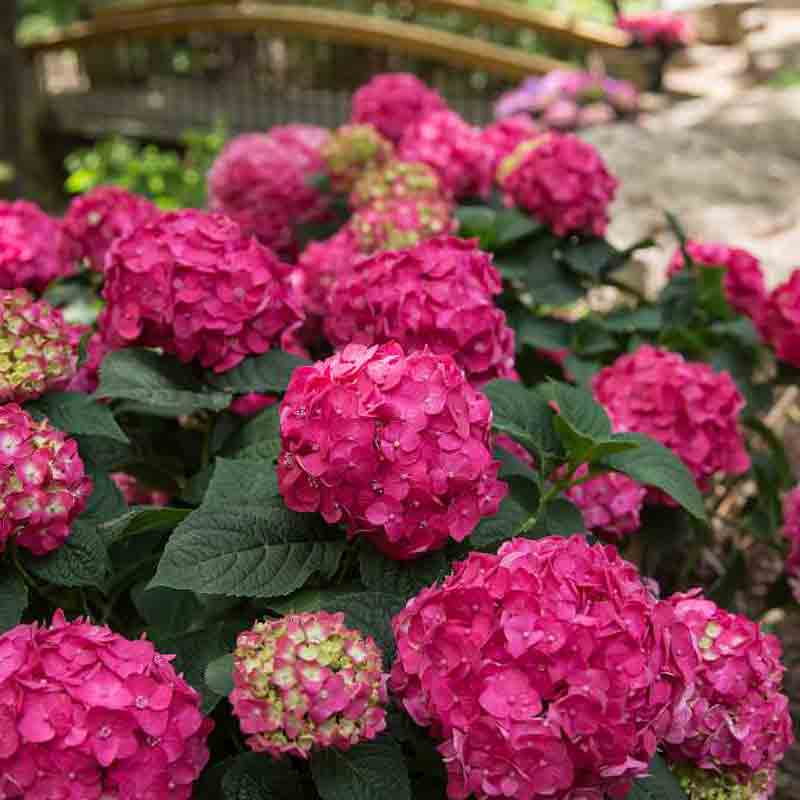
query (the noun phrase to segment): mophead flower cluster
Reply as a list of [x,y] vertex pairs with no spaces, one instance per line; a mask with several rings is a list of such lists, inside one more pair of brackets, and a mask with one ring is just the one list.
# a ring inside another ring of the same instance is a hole
[[382,136],[375,127],[369,124],[349,124],[336,129],[322,150],[322,157],[333,187],[336,191],[344,193],[350,192],[356,181],[364,172],[378,168],[387,163],[394,157],[394,147],[392,142]]
[[344,626],[344,615],[323,612],[290,615],[260,622],[238,636],[233,669],[234,688],[230,694],[230,702],[249,747],[256,752],[265,752],[276,758],[289,755],[307,759],[313,750],[328,747],[345,750],[362,741],[373,739],[386,728],[387,676],[383,673],[381,652],[372,639]]
[[104,627],[79,619],[68,623],[61,611],[55,613],[51,626],[19,625],[0,637],[0,796],[7,798],[69,798],[95,800],[112,797],[122,800],[189,800],[193,784],[210,758],[205,742],[214,724],[200,713],[200,697],[170,665],[172,657],[159,654],[147,639],[128,640]]
[[501,290],[501,280],[489,254],[480,250],[475,242],[448,237],[440,237],[397,252],[379,253],[360,262],[334,284],[330,306],[337,310],[325,318],[324,329],[328,339],[337,349],[352,343],[367,345],[398,341],[407,352],[429,348],[434,353],[451,355],[473,385],[479,386],[494,378],[513,378],[516,374],[514,368],[514,332],[506,323],[505,315],[493,302]]
[[495,175],[500,164],[505,158],[512,154],[521,143],[534,138],[542,133],[542,129],[534,123],[530,115],[521,113],[504,117],[483,129],[482,134],[482,141],[491,157],[491,175]]
[[188,210],[164,215],[126,237],[116,240],[109,254],[103,295],[107,302],[103,330],[104,339],[113,348],[131,346],[160,347],[186,362],[194,360],[221,373],[237,365],[248,355],[262,354],[276,345],[293,352],[301,350],[295,336],[304,316],[287,278],[289,270],[274,254],[244,233],[237,223],[222,215]]
[[772,290],[763,306],[756,321],[759,332],[763,340],[773,348],[777,358],[795,367],[800,367],[800,270],[794,272],[789,279]]
[[668,49],[676,49],[690,44],[693,38],[693,30],[687,19],[682,16],[667,12],[658,12],[633,16],[621,15],[617,18],[617,26],[632,35],[637,43],[648,46],[656,46]]
[[390,687],[412,718],[439,740],[448,775],[448,796],[454,800],[470,797],[533,800],[558,797],[624,797],[631,780],[646,774],[658,741],[672,725],[672,708],[688,692],[696,659],[688,640],[688,630],[645,589],[638,571],[611,546],[589,546],[582,537],[514,540],[503,545],[496,555],[471,553],[442,584],[421,591],[392,622],[399,653],[391,674]]
[[37,421],[18,405],[10,402],[0,405],[0,550],[4,549],[9,539],[13,538],[16,545],[27,549],[36,555],[43,555],[60,547],[70,534],[70,526],[84,508],[92,489],[92,482],[86,475],[76,442],[44,420]]
[[10,291],[0,291],[0,403],[20,403],[37,398],[48,391],[60,391],[66,388],[76,373],[79,344],[84,331],[82,327],[65,323],[61,312],[43,300],[35,300],[24,288]]
[[687,361],[679,354],[644,344],[634,352],[619,357],[612,365],[601,370],[594,378],[593,389],[596,400],[606,409],[616,431],[643,433],[659,441],[680,457],[692,474],[701,490],[707,489],[713,476],[742,474],[750,467],[750,460],[737,419],[746,402],[728,372],[717,373],[707,363]]
[[406,354],[397,342],[368,347],[352,343],[330,358],[294,372],[280,409],[282,451],[278,461],[278,485],[287,507],[300,512],[320,512],[328,523],[343,523],[350,537],[364,535],[392,558],[410,559],[444,546],[448,540],[462,541],[472,532],[482,517],[496,513],[507,486],[497,479],[499,464],[493,460],[489,444],[492,411],[486,398],[471,387],[453,358],[424,350]]
[[102,273],[105,268],[105,259],[113,241],[132,232],[138,227],[157,218],[159,209],[145,198],[116,186],[101,186],[73,199],[62,221],[63,235],[62,245],[65,259],[69,263],[77,264],[83,262],[92,270]]
[[367,171],[358,178],[349,199],[352,208],[356,209],[366,206],[375,201],[399,200],[398,201],[420,198],[444,197],[445,191],[436,172],[425,164],[394,160],[380,167]]
[[605,234],[609,219],[609,207],[615,196],[618,182],[608,171],[602,158],[594,147],[570,134],[559,134],[551,132],[523,142],[501,162],[497,172],[497,180],[504,193],[507,204],[522,209],[549,226],[557,236],[579,233],[601,236]]
[[21,200],[14,202],[0,201],[0,289],[26,288],[36,292],[43,292],[51,282],[72,272],[74,265],[65,260],[62,242],[62,227],[59,221],[46,214],[36,204]]

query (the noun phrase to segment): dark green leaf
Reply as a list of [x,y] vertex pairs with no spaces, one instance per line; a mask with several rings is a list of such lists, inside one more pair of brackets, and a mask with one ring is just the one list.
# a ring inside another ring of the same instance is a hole
[[145,584],[137,584],[131,592],[131,598],[139,614],[151,627],[155,627],[166,633],[174,634],[187,631],[201,614],[203,607],[194,592],[172,590],[161,587],[147,588]]
[[171,531],[191,513],[191,509],[184,509],[164,507],[136,507],[117,518],[101,524],[100,529],[109,544],[137,535],[147,533]]
[[730,320],[735,316],[729,304],[724,286],[725,268],[703,267],[697,271],[696,281],[697,279],[698,302],[701,308],[707,312],[713,319]]
[[651,763],[648,777],[636,780],[631,790],[626,797],[626,800],[688,800],[687,796],[676,779],[669,770],[661,756],[656,756]]
[[72,438],[76,439],[81,457],[87,470],[111,472],[116,470],[127,463],[131,455],[131,447],[117,440],[99,436],[91,436],[73,433]]
[[234,661],[233,654],[225,654],[210,662],[205,669],[205,682],[209,689],[215,693],[222,696],[227,696],[233,689],[233,667]]
[[604,317],[597,318],[599,323],[609,331],[623,333],[633,333],[637,331],[656,332],[660,330],[663,324],[661,310],[655,307],[646,306],[631,310],[617,310]]
[[46,417],[55,428],[72,435],[78,434],[101,437],[128,444],[128,438],[119,426],[109,408],[97,402],[87,395],[76,393],[53,393],[44,396],[35,401],[26,404],[25,409],[37,419]]
[[400,745],[388,737],[374,741],[362,743],[345,752],[329,748],[317,751],[311,758],[311,773],[322,800],[411,800],[411,791],[407,768]]
[[691,474],[683,463],[673,452],[649,437],[635,433],[615,434],[614,439],[637,443],[637,449],[606,456],[599,463],[623,473],[645,485],[659,488],[675,500],[697,519],[704,520],[706,516],[702,497]]
[[513,476],[519,476],[538,485],[542,477],[530,466],[518,458],[502,446],[495,446],[493,453],[494,459],[500,462],[500,468],[498,473],[498,477],[505,480]]
[[299,789],[299,776],[289,763],[276,761],[259,753],[246,753],[236,756],[221,782],[225,800],[297,800],[303,796]]
[[570,354],[566,358],[564,362],[564,369],[565,375],[579,386],[583,388],[590,388],[591,384],[593,378],[602,367],[600,363],[593,361],[580,358]]
[[584,356],[594,356],[615,351],[619,348],[616,338],[609,334],[599,321],[592,317],[587,317],[574,324],[574,336],[572,342],[572,351]]
[[584,532],[586,527],[580,510],[565,498],[556,498],[545,506],[532,529],[523,534],[527,538],[540,538],[548,536],[568,536]]
[[581,275],[589,278],[596,283],[602,282],[606,275],[621,265],[624,261],[624,255],[618,251],[603,239],[594,238],[563,242],[563,259],[572,270]]
[[563,383],[549,382],[538,387],[538,391],[546,401],[554,402],[559,411],[554,420],[554,426],[568,455],[571,463],[576,464],[588,459],[594,446],[609,439],[611,435],[611,425],[607,415],[601,406],[597,404],[589,391]]
[[543,226],[537,221],[516,209],[509,209],[505,208],[497,212],[495,222],[495,235],[494,246],[497,250],[512,246],[521,240],[541,230]]
[[561,350],[570,346],[572,335],[572,327],[570,323],[557,319],[537,316],[532,312],[525,309],[520,309],[509,317],[509,323],[515,329],[517,346],[527,345],[538,349],[551,350]]
[[494,550],[503,542],[517,535],[521,527],[534,511],[538,501],[539,492],[535,485],[527,481],[533,506],[513,491],[503,500],[497,514],[482,519],[468,540],[471,547],[481,550]]
[[279,454],[281,449],[280,434],[280,423],[278,406],[276,405],[265,409],[251,419],[235,434],[227,441],[222,451],[224,456],[252,460],[274,461]]
[[43,557],[24,556],[25,567],[32,575],[50,583],[66,587],[102,587],[109,568],[109,559],[105,545],[94,523],[79,520],[73,524],[69,538],[58,549]]
[[398,561],[387,557],[368,542],[363,542],[360,552],[360,572],[363,583],[369,589],[391,593],[406,599],[416,594],[419,590],[436,582],[449,572],[449,566],[443,551],[438,551],[412,561]]
[[496,228],[497,216],[494,210],[485,206],[458,206],[455,211],[455,216],[459,224],[459,236],[463,238],[478,238],[482,249],[491,250],[496,240]]
[[8,563],[4,564],[0,563],[0,634],[16,626],[20,621],[23,613],[28,604],[28,588],[18,572]]
[[106,472],[91,470],[90,475],[93,485],[92,493],[89,498],[86,507],[79,518],[79,521],[98,525],[107,521],[118,517],[126,511],[127,507],[123,496],[119,488]]
[[236,367],[222,374],[207,372],[206,382],[215,389],[237,395],[247,394],[252,392],[280,394],[285,391],[294,370],[301,366],[311,364],[308,360],[297,357],[281,350],[273,350],[262,355],[247,358]]
[[335,572],[345,548],[344,538],[334,529],[324,525],[317,515],[296,513],[288,510],[279,495],[274,469],[263,462],[218,460],[212,480],[202,505],[181,523],[170,538],[152,585],[215,594],[251,597],[268,597],[286,595],[300,588],[315,572],[329,577]]
[[683,328],[691,324],[697,305],[697,290],[696,279],[688,271],[684,270],[672,278],[659,297],[662,317],[665,326],[677,328]]

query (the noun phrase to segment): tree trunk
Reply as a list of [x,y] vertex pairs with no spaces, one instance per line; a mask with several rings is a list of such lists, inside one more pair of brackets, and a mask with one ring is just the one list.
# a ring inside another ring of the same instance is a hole
[[12,196],[18,195],[21,187],[20,164],[21,141],[19,79],[20,75],[19,64],[19,52],[15,43],[15,33],[17,18],[17,0],[4,0],[0,5],[0,111],[2,115],[0,122],[0,159],[10,164],[14,172],[13,184],[11,188]]

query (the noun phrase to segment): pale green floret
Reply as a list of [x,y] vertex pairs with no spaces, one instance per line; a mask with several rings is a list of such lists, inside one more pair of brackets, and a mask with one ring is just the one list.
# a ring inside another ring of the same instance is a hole
[[684,764],[671,766],[672,770],[689,800],[762,800],[767,779],[763,773],[759,773],[748,783],[743,784],[737,781],[735,777],[728,773],[719,773],[709,770],[705,770]]

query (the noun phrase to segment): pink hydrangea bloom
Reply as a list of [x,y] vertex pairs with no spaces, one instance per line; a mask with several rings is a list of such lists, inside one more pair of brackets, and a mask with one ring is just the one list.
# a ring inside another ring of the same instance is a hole
[[107,342],[103,334],[104,322],[108,317],[107,313],[103,311],[98,318],[99,330],[92,333],[86,344],[86,357],[84,361],[79,367],[67,386],[67,391],[91,394],[95,392],[99,384],[99,372],[102,362],[108,353],[114,349]]
[[792,589],[796,599],[800,602],[800,485],[783,496],[783,533],[789,542],[790,550],[786,567]]
[[47,392],[64,390],[75,375],[80,341],[84,331],[84,327],[65,323],[61,312],[42,300],[35,300],[24,288],[10,291],[0,290],[0,403],[20,403],[37,398]]
[[457,224],[452,215],[452,204],[439,196],[377,200],[357,210],[348,222],[348,227],[360,252],[369,254],[381,251],[406,249],[430,238],[455,232]]
[[664,602],[689,629],[693,645],[701,659],[695,678],[695,692],[688,702],[686,712],[688,720],[680,734],[667,737],[665,744],[667,754],[672,761],[684,761],[703,769],[723,771],[736,776],[740,782],[746,783],[762,772],[772,770],[780,761],[794,739],[787,697],[780,692],[784,668],[781,662],[781,645],[775,636],[764,634],[756,623],[742,616],[727,612],[701,596],[699,590],[673,595]]
[[294,371],[280,410],[282,451],[278,461],[279,489],[288,507],[301,512],[320,512],[329,524],[344,523],[350,537],[364,535],[392,558],[409,559],[444,546],[450,538],[461,542],[472,532],[482,517],[496,514],[507,486],[496,478],[499,464],[493,460],[490,448],[491,409],[488,400],[470,386],[452,357],[420,351],[406,355],[399,343],[368,347],[353,344],[326,360]]
[[122,493],[126,502],[130,506],[134,505],[163,506],[168,505],[170,498],[169,493],[162,490],[149,488],[143,484],[134,476],[123,472],[117,472],[109,475]]
[[501,161],[511,154],[522,142],[541,134],[541,128],[535,123],[530,115],[525,113],[521,113],[504,117],[483,129],[481,137],[483,144],[491,154],[491,175],[495,174]]
[[[640,527],[640,515],[647,492],[644,486],[622,474],[610,472],[602,474],[567,490],[565,494],[581,511],[586,528],[593,533],[615,540],[621,540],[627,535],[638,531]],[[588,474],[588,467],[584,464],[575,473],[575,478],[582,478]]]
[[188,210],[164,215],[126,237],[116,240],[109,254],[103,297],[107,300],[105,340],[113,348],[130,346],[161,347],[186,362],[195,360],[219,373],[233,368],[247,356],[261,354],[274,347],[299,352],[296,333],[303,318],[298,299],[287,283],[288,267],[252,238],[247,237],[236,223],[221,215]]
[[437,172],[447,192],[457,200],[473,196],[488,197],[492,182],[491,163],[479,129],[468,124],[455,112],[449,110],[431,113],[406,128],[399,146],[401,160],[426,163]]
[[350,196],[350,204],[352,208],[357,209],[379,200],[406,200],[420,198],[445,198],[445,190],[436,172],[426,164],[394,160],[383,166],[367,171],[356,182]]
[[92,482],[86,475],[76,442],[50,425],[47,420],[36,421],[17,404],[7,403],[0,406],[0,529],[0,551],[12,536],[17,544],[37,555],[43,555],[60,547],[69,535],[71,525],[84,508],[92,489]]
[[620,15],[617,19],[617,27],[631,34],[639,43],[649,46],[660,46],[666,48],[678,48],[690,44],[693,38],[693,31],[687,19],[681,16],[667,12],[657,12],[653,13],[631,16]]
[[572,130],[578,126],[580,115],[580,107],[575,101],[568,99],[558,99],[553,102],[544,109],[540,118],[546,127],[562,131],[567,131]]
[[[725,269],[724,286],[727,299],[733,309],[755,319],[759,314],[767,295],[764,279],[759,261],[746,250],[726,246],[718,243],[689,241],[686,246],[690,258],[698,265]],[[671,278],[683,270],[685,263],[682,252],[679,248],[674,254],[668,268],[668,274]]]
[[514,378],[514,332],[506,323],[504,312],[495,306],[493,299],[502,290],[502,282],[490,255],[480,250],[476,242],[448,237],[440,237],[405,250],[381,253],[361,262],[336,282],[331,298],[332,313],[324,319],[325,335],[336,349],[351,343],[367,345],[398,341],[408,353],[428,347],[434,353],[451,355],[473,385],[479,386],[494,378]]
[[159,213],[158,208],[147,199],[116,186],[102,186],[72,200],[62,222],[64,236],[62,244],[66,259],[73,264],[83,261],[94,271],[103,272],[107,253],[113,241],[118,237],[129,234],[139,226],[155,219]]
[[326,128],[318,126],[302,124],[288,124],[281,126],[274,126],[267,133],[268,138],[282,146],[297,152],[308,161],[305,171],[323,172],[324,164],[321,154],[330,137],[330,131]]
[[335,190],[344,193],[349,192],[362,174],[379,167],[393,159],[394,155],[394,147],[391,142],[383,137],[371,124],[352,124],[342,126],[335,131],[322,151],[322,155]]
[[284,257],[294,257],[297,248],[294,231],[294,225],[321,220],[327,212],[327,200],[309,183],[309,178],[321,169],[321,159],[295,141],[287,145],[286,136],[279,133],[274,135],[253,133],[236,137],[228,143],[214,163],[208,175],[209,205],[212,210],[222,212],[234,219],[247,234],[255,235],[261,243]]
[[0,289],[27,288],[41,293],[51,282],[72,272],[74,265],[65,260],[62,242],[62,227],[59,221],[46,214],[35,204],[25,201],[8,202],[0,201]]
[[633,353],[620,356],[612,365],[601,370],[594,378],[593,389],[596,400],[607,410],[616,431],[643,433],[659,441],[679,456],[695,478],[700,489],[707,490],[710,479],[716,475],[738,475],[749,469],[750,461],[738,423],[738,416],[746,403],[728,372],[717,373],[708,364],[687,361],[679,354],[644,344]]
[[608,124],[614,121],[617,115],[615,109],[608,102],[598,101],[586,105],[580,108],[577,120],[577,128],[585,128]]
[[497,179],[505,194],[506,203],[524,210],[544,222],[560,237],[576,232],[604,236],[608,223],[608,211],[619,183],[608,171],[602,158],[594,147],[573,135],[549,132],[536,139],[524,142],[502,162],[498,170]]
[[386,728],[387,676],[383,673],[381,652],[372,638],[344,626],[344,614],[302,613],[256,623],[253,628],[238,635],[233,672],[234,687],[229,698],[249,747],[256,752],[265,752],[276,758],[291,754],[307,760],[312,750],[330,747],[345,751],[359,742],[373,739]]
[[50,626],[19,625],[0,637],[0,796],[11,799],[60,798],[67,800],[145,800],[187,800],[209,756],[205,741],[214,724],[200,713],[200,697],[171,666],[172,657],[159,654],[147,639],[128,640],[106,628],[81,619],[70,622],[57,610]]
[[767,298],[756,321],[762,339],[773,348],[777,357],[795,367],[800,367],[800,269],[794,272],[789,279],[774,289]]
[[537,540],[516,539],[504,544],[496,555],[471,553],[442,584],[421,591],[392,621],[399,654],[391,672],[390,687],[408,713],[438,739],[448,774],[448,798],[459,800],[469,797],[511,800],[624,797],[632,779],[646,774],[659,739],[671,726],[673,705],[687,694],[697,657],[686,643],[688,633],[667,608],[661,613],[635,567],[610,546],[589,546],[583,537],[550,537]]
[[400,141],[406,128],[433,112],[447,110],[447,104],[441,96],[414,75],[406,73],[387,73],[377,75],[355,92],[352,99],[352,122],[371,124],[386,138],[396,144]]

